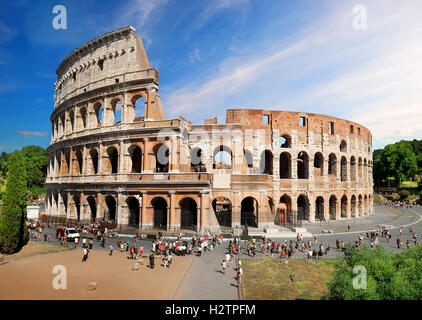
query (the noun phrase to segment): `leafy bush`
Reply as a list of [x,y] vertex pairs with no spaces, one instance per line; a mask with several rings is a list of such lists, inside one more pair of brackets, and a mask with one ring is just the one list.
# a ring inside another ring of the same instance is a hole
[[400,193],[400,199],[403,200],[407,199],[409,197],[410,193],[409,191],[405,190],[401,190]]

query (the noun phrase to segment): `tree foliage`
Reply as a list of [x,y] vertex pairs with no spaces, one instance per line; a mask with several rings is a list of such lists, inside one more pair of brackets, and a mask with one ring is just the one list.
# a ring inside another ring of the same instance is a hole
[[3,203],[2,214],[0,217],[0,252],[10,254],[18,251],[28,242],[28,234],[26,226],[26,206],[27,186],[25,164],[23,156],[20,151],[15,151],[9,158],[9,166],[8,177],[6,185],[6,190],[3,197]]
[[[420,300],[422,297],[422,247],[417,247],[398,253],[389,254],[382,246],[378,246],[372,249],[365,245],[361,247],[359,251],[352,249],[350,244],[346,251],[345,259],[340,261],[337,266],[337,270],[335,275],[328,285],[328,291],[323,299],[338,300],[398,300],[402,299],[409,300]],[[354,266],[362,266],[366,268],[366,289],[355,289],[353,285],[353,281],[358,274],[353,273]]]
[[41,185],[45,183],[45,179],[47,170],[48,160],[48,155],[45,149],[39,146],[30,145],[32,146],[27,146],[22,148],[22,153],[24,158],[27,175],[28,188],[34,185]]

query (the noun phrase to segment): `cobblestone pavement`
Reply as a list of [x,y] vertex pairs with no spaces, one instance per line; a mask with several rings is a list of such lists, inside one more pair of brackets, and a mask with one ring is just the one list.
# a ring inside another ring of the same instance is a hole
[[[318,236],[318,243],[311,242],[316,249],[322,241],[325,247],[328,242],[331,248],[331,254],[322,256],[322,259],[340,257],[344,255],[341,250],[335,249],[337,239],[346,243],[357,241],[359,233],[363,233],[367,231],[380,229],[381,225],[388,225],[393,238],[392,243],[387,243],[384,237],[379,238],[380,245],[384,246],[387,250],[395,252],[407,249],[398,249],[395,241],[399,235],[399,228],[403,226],[403,234],[400,238],[405,242],[409,239],[413,243],[409,228],[410,224],[418,235],[422,235],[422,206],[391,208],[387,206],[375,206],[375,214],[358,219],[334,221],[330,223],[316,223],[304,225],[310,233]],[[174,295],[174,299],[189,300],[197,300],[206,299],[215,300],[238,299],[237,286],[234,269],[235,260],[228,266],[225,275],[221,271],[221,263],[225,257],[226,249],[228,242],[224,242],[223,246],[219,246],[212,251],[204,252],[201,257],[194,257],[189,269]],[[104,249],[96,239],[94,243],[94,250],[108,250],[110,242],[116,250],[118,238],[108,239]],[[149,252],[152,247],[152,240],[141,240],[145,252]],[[293,259],[306,259],[306,253],[299,251],[290,258]],[[235,259],[250,259],[242,246],[241,255],[233,257]],[[258,253],[254,259],[271,255]],[[332,229],[334,233],[322,233],[322,230]],[[272,239],[278,241],[291,240],[295,241],[295,238],[287,239]],[[346,231],[348,223],[352,227],[351,232]],[[51,233],[55,230],[46,228],[46,233]],[[370,243],[364,234],[364,244]],[[273,259],[280,259],[280,255],[274,254]],[[128,238],[132,244],[133,239]],[[72,246],[73,242],[67,245]],[[55,239],[55,233],[52,238]]]

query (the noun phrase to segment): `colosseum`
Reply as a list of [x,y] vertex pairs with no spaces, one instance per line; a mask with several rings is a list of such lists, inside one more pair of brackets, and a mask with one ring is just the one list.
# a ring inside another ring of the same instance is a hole
[[194,232],[234,232],[245,229],[262,232],[282,226],[299,227],[302,221],[311,222],[359,218],[373,213],[372,138],[370,131],[358,123],[319,114],[255,109],[227,109],[225,124],[219,124],[216,118],[204,120],[204,124],[193,124],[184,118],[166,119],[158,92],[159,72],[150,66],[142,41],[133,27],[128,26],[97,37],[71,52],[58,66],[54,110],[51,115],[52,130],[47,181],[47,215],[85,223],[108,219],[121,227],[145,230],[165,230],[169,233],[190,230]]

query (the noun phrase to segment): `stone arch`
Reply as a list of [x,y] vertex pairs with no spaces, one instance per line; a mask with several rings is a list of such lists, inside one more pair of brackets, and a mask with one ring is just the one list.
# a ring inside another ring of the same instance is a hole
[[351,217],[356,218],[357,216],[357,211],[356,213],[357,204],[356,197],[357,196],[353,195],[351,197],[350,208],[351,206]]
[[216,197],[212,202],[212,207],[215,213],[218,222],[221,228],[222,227],[231,227],[232,223],[232,203],[229,198],[223,197]]
[[368,215],[368,197],[365,193],[364,198],[364,207],[363,211],[364,215]]
[[145,110],[147,98],[145,94],[143,93],[139,93],[132,96],[131,101],[132,104],[134,109],[134,117],[133,121],[144,121],[145,117]]
[[341,153],[342,152],[347,152],[347,144],[345,140],[342,140],[339,147]]
[[323,175],[324,158],[321,152],[317,152],[314,156],[314,176],[323,176]]
[[74,110],[72,110],[69,112],[70,126],[71,124],[70,130],[71,128],[71,133],[75,132],[76,131],[75,128],[75,114]]
[[111,195],[107,195],[105,198],[105,201],[107,209],[107,216],[109,220],[114,221],[116,220],[117,203],[115,197]]
[[78,175],[82,175],[83,161],[83,156],[82,151],[81,149],[77,149],[75,152],[75,159],[76,157],[74,164],[74,173],[72,174]]
[[303,151],[300,151],[297,157],[297,178],[300,179],[308,179],[309,177],[309,157],[307,153]]
[[347,181],[347,160],[345,156],[342,156],[341,159],[340,167],[341,181]]
[[350,163],[350,173],[351,181],[356,181],[356,158],[353,156],[351,156]]
[[80,114],[81,119],[82,129],[86,129],[87,127],[87,120],[88,114],[87,109],[84,105],[84,107],[81,107],[79,112]]
[[347,196],[345,195],[343,195],[341,199],[341,218],[347,218],[348,202]]
[[330,220],[336,220],[337,218],[337,199],[335,195],[331,195],[331,196],[329,200],[329,210]]
[[318,196],[316,199],[315,204],[315,218],[320,221],[324,221],[325,220],[324,213],[324,199],[322,196]]
[[155,156],[155,172],[169,172],[169,149],[166,143],[161,143],[156,145],[155,145],[153,149],[153,152]]
[[95,222],[97,217],[97,208],[96,201],[95,197],[91,195],[92,196],[88,196],[87,199],[88,206],[90,210],[90,214],[91,222]]
[[297,199],[297,210],[298,208],[297,216],[297,220],[306,220],[309,216],[309,204],[308,197],[305,195],[301,194]]
[[358,197],[358,213],[361,218],[363,215],[363,199],[361,193]]
[[78,194],[74,194],[76,195],[73,195],[72,199],[75,206],[76,212],[77,221],[79,222],[81,217],[81,208],[80,195]]
[[168,206],[167,202],[163,197],[157,196],[151,200],[151,204],[153,208],[153,222],[154,228],[163,229],[167,228],[167,214]]
[[191,171],[196,172],[202,172],[206,171],[205,166],[203,162],[204,153],[202,149],[202,148],[197,147],[190,149],[190,155]]
[[122,112],[123,108],[122,99],[120,98],[115,98],[111,100],[111,105],[113,118],[111,122],[114,124],[118,124],[122,122]]
[[367,160],[365,157],[363,164],[363,181],[366,182],[367,182],[368,173]]
[[337,158],[335,154],[333,153],[332,152],[329,156],[328,163],[328,174],[336,176],[337,172]]
[[141,173],[142,169],[142,155],[143,155],[141,147],[137,145],[132,145],[128,148],[128,152],[131,160],[131,173]]
[[62,166],[63,174],[66,175],[70,175],[70,150],[67,148],[63,150],[64,159],[63,168]]
[[139,225],[139,210],[140,212],[139,205],[139,201],[136,197],[132,196],[128,196],[130,197],[127,197],[126,201],[128,208],[128,225],[138,227]]
[[249,227],[253,227],[257,228],[258,226],[258,202],[254,197],[248,196],[243,199],[241,203],[241,225],[244,225]]
[[265,150],[261,153],[260,166],[260,172],[264,174],[271,175],[273,174],[273,155],[271,151],[269,150]]
[[279,147],[282,148],[291,148],[291,137],[287,134],[283,134],[285,135],[281,135],[279,139]]
[[291,221],[291,214],[292,202],[291,197],[286,194],[284,194],[280,197],[275,217],[275,224],[282,225]]
[[224,145],[220,145],[214,149],[213,156],[213,169],[231,169],[232,167],[233,154],[230,148]]
[[104,171],[105,173],[109,173],[114,174],[118,173],[119,154],[117,148],[113,146],[111,146],[107,148],[106,152],[108,157],[107,156],[108,162],[107,160],[105,166]]
[[363,158],[359,157],[358,162],[358,178],[359,182],[362,182],[362,177],[363,169],[362,165],[363,167],[362,159]]
[[89,152],[90,156],[90,166],[91,164],[90,170],[90,174],[98,174],[98,165],[99,157],[98,152],[96,148],[91,148]]
[[253,168],[253,155],[251,151],[247,149],[244,149],[244,155],[248,168]]
[[101,102],[98,102],[94,103],[93,107],[96,118],[96,126],[101,126],[103,118],[104,110],[103,106]]
[[291,164],[292,162],[290,153],[286,152],[284,152],[280,154],[280,159],[279,163],[280,169],[279,171],[280,179],[291,179],[292,177],[292,172],[291,168],[292,166]]
[[179,204],[181,212],[180,217],[181,228],[191,228],[195,229],[198,225],[198,216],[197,218],[198,207],[197,203],[193,198],[189,197],[186,197],[181,200],[180,200]]

